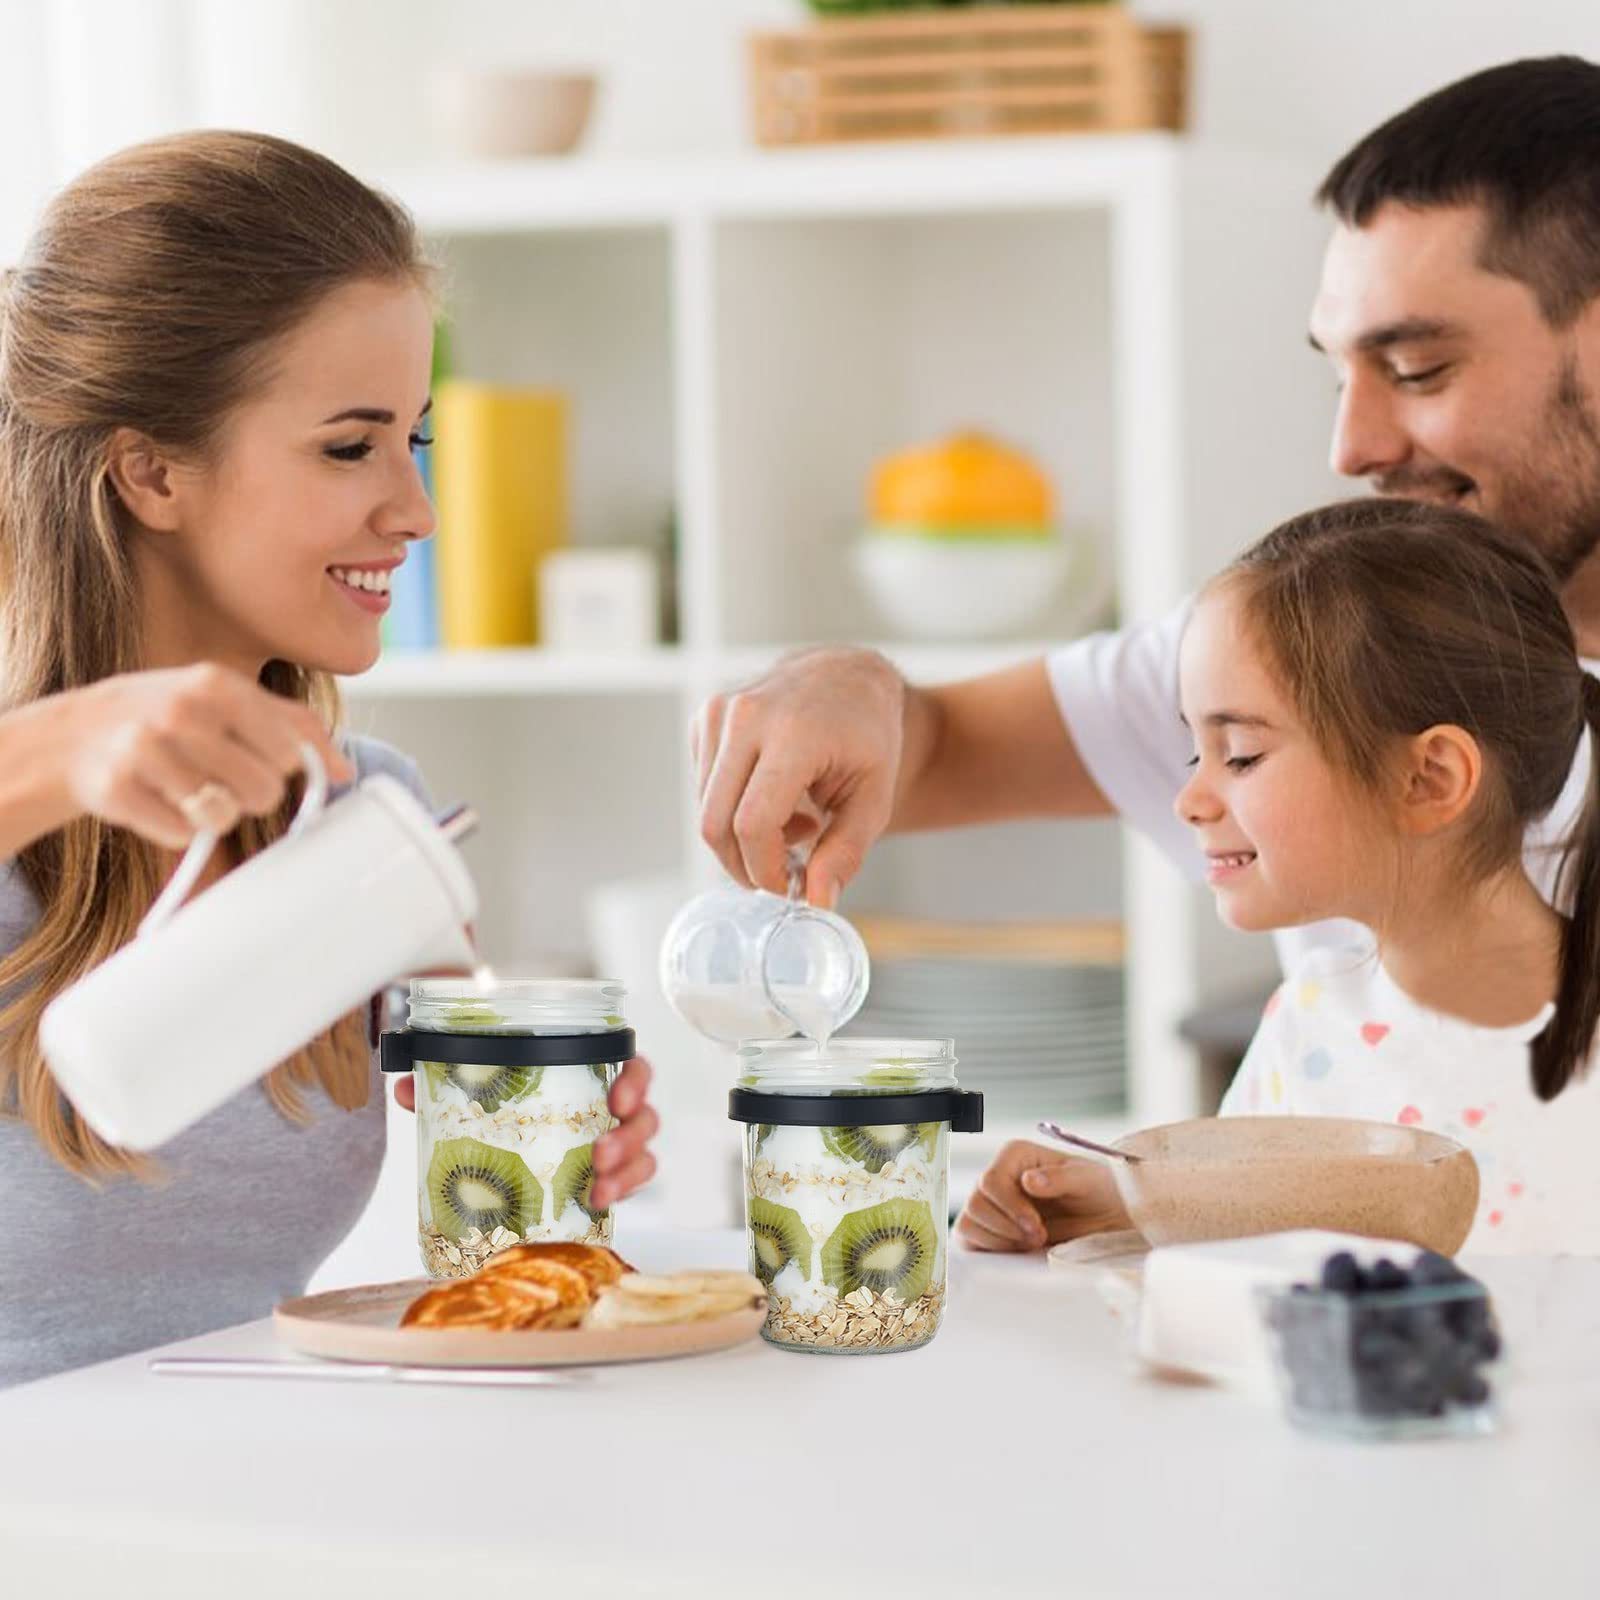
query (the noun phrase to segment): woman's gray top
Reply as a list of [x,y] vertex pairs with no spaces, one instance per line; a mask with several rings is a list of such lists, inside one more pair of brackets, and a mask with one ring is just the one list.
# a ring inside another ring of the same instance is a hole
[[[158,1188],[121,1177],[97,1189],[63,1168],[41,1148],[31,1127],[13,1118],[0,1118],[0,1216],[8,1239],[0,1255],[0,1388],[266,1315],[278,1300],[296,1294],[359,1218],[374,1189],[385,1146],[385,1091],[374,1061],[368,1102],[354,1112],[337,1108],[314,1083],[303,1091],[312,1122],[293,1124],[274,1108],[260,1084],[252,1085],[155,1153],[168,1178]],[[0,865],[0,952],[15,949],[36,921],[39,907],[10,862]],[[409,760],[376,741],[350,737],[345,744],[361,778],[388,772],[428,803],[419,775]]]

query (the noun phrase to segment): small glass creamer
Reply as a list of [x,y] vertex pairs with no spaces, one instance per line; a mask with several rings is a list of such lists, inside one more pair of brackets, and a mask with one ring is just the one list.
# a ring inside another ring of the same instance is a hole
[[777,1039],[797,1033],[813,1040],[826,1039],[850,1022],[864,1003],[870,980],[870,958],[858,931],[840,914],[810,906],[801,897],[802,874],[793,866],[789,896],[725,886],[696,897],[681,909],[664,935],[660,958],[661,988],[675,1011],[704,1037],[732,1046],[753,1039]]

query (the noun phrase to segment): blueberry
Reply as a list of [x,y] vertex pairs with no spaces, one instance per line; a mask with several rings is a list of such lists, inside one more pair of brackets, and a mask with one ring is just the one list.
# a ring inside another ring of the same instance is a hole
[[1459,1376],[1450,1388],[1450,1397],[1454,1402],[1466,1406],[1477,1406],[1486,1403],[1490,1393],[1490,1386],[1480,1373],[1468,1372]]
[[1379,1291],[1387,1291],[1403,1289],[1409,1287],[1411,1283],[1410,1274],[1386,1258],[1380,1258],[1368,1275],[1368,1284],[1371,1289]]
[[1350,1320],[1352,1331],[1357,1335],[1369,1331],[1381,1331],[1397,1339],[1408,1342],[1414,1339],[1426,1318],[1426,1308],[1387,1304],[1367,1299],[1357,1299],[1352,1306]]
[[1414,1263],[1411,1274],[1413,1283],[1420,1287],[1443,1285],[1464,1281],[1467,1275],[1448,1258],[1436,1252],[1424,1251]]
[[1415,1347],[1437,1366],[1454,1368],[1463,1359],[1471,1359],[1472,1347],[1464,1346],[1452,1329],[1440,1318],[1433,1316],[1421,1320],[1415,1335]]
[[1354,1331],[1352,1355],[1358,1369],[1373,1371],[1385,1370],[1408,1349],[1405,1341],[1391,1330],[1378,1326],[1366,1326]]
[[1474,1347],[1480,1359],[1491,1361],[1497,1359],[1503,1347],[1501,1337],[1497,1329],[1491,1324],[1479,1330]]
[[1464,1342],[1474,1343],[1492,1326],[1489,1304],[1486,1296],[1479,1295],[1450,1302],[1442,1308],[1449,1325]]
[[1412,1341],[1420,1339],[1430,1324],[1429,1308],[1413,1306],[1389,1307],[1386,1313],[1387,1325],[1400,1336]]
[[1358,1378],[1356,1388],[1356,1408],[1364,1415],[1378,1417],[1395,1417],[1404,1415],[1415,1408],[1410,1395],[1391,1370],[1378,1373],[1363,1373]]
[[1340,1251],[1329,1257],[1323,1265],[1321,1276],[1322,1287],[1327,1290],[1346,1295],[1358,1293],[1365,1287],[1365,1277],[1354,1256],[1348,1251]]

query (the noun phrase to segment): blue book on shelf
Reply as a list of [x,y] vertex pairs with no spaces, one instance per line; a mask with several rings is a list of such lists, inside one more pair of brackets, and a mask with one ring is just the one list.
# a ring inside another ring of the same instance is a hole
[[[403,564],[394,575],[384,637],[385,647],[397,650],[432,650],[438,646],[438,616],[434,554],[435,538],[411,543]],[[430,453],[421,449],[416,454],[430,500],[434,494]]]

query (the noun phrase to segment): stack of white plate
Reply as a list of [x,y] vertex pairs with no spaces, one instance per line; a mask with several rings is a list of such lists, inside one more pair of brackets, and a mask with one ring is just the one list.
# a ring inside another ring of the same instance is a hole
[[914,958],[874,960],[869,998],[845,1034],[911,1038],[953,1037],[963,1085],[984,1091],[989,1124],[1057,1116],[1112,1115],[1126,1105],[1124,983],[1121,967],[987,958]]

